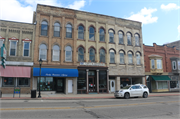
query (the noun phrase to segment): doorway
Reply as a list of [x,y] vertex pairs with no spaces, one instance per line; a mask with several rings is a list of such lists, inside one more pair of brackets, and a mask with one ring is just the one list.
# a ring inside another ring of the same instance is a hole
[[89,92],[96,92],[96,85],[95,78],[93,76],[89,76]]
[[111,92],[115,92],[115,82],[116,81],[112,80],[110,81],[111,91]]
[[65,83],[64,85],[65,81],[64,80],[66,79],[63,78],[55,78],[55,86],[54,84],[56,92],[59,93],[64,93]]

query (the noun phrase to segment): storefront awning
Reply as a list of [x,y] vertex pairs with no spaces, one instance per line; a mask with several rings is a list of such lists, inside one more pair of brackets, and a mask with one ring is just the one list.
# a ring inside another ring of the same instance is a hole
[[26,67],[12,66],[6,66],[5,70],[1,65],[0,67],[0,76],[3,77],[17,77],[30,78],[31,76],[31,67]]
[[166,81],[171,80],[168,76],[150,76],[156,81]]
[[[78,77],[78,70],[76,69],[64,69],[50,68],[41,68],[41,76],[48,77]],[[33,68],[33,76],[40,76],[40,68]]]

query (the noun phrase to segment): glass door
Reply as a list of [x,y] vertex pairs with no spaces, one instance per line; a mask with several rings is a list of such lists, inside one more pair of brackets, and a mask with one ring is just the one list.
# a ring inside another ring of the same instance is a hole
[[60,93],[64,93],[64,79],[57,79],[56,91]]
[[96,84],[94,78],[95,77],[89,77],[89,92],[96,92]]

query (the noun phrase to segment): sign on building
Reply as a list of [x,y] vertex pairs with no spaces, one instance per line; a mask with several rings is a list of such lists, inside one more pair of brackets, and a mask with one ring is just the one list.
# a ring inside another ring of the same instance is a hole
[[6,56],[7,52],[4,44],[3,45],[1,48],[1,59],[2,63],[1,64],[3,67],[4,69],[6,66]]

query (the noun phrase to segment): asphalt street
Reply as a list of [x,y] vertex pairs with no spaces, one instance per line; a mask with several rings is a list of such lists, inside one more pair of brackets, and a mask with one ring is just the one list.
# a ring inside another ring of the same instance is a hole
[[0,106],[1,106],[0,113],[1,119],[5,119],[6,118],[10,119],[13,118],[13,119],[17,118],[30,119],[35,118],[40,119],[49,118],[78,118],[76,119],[83,118],[116,118],[121,119],[119,118],[125,119],[123,118],[130,119],[140,118],[145,119],[179,119],[180,117],[180,96],[168,96],[164,97],[155,97],[141,98],[119,99],[97,99],[75,100],[0,100],[1,101]]

